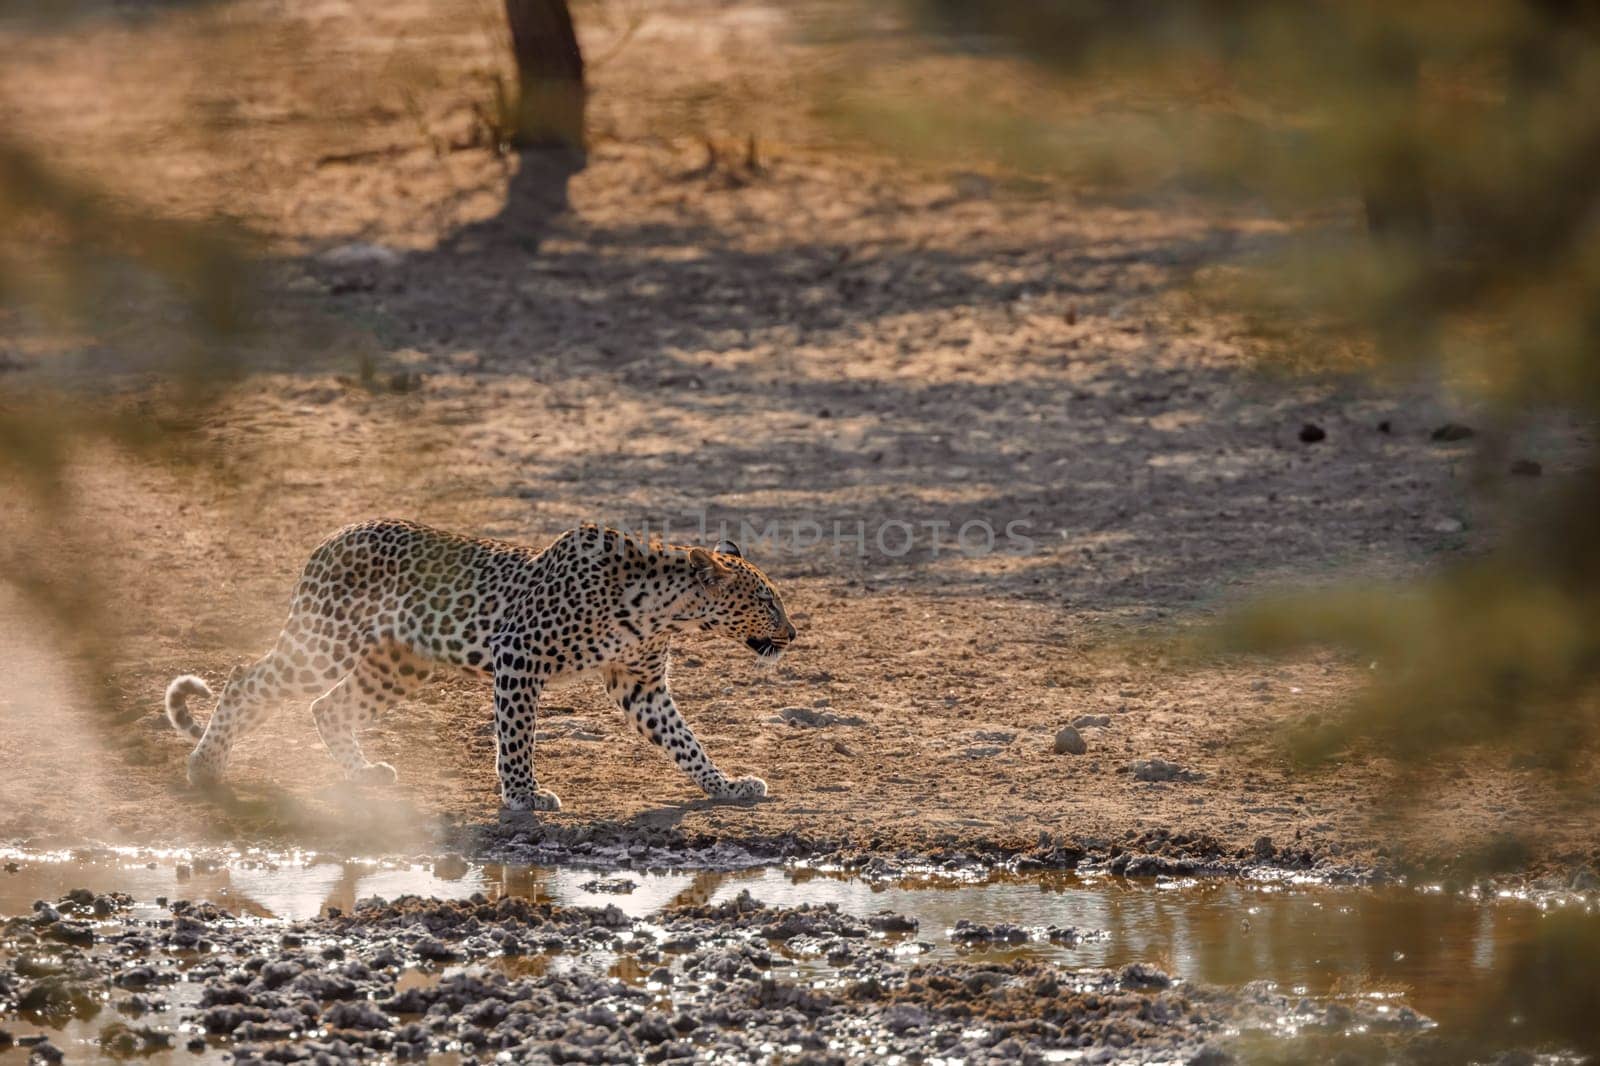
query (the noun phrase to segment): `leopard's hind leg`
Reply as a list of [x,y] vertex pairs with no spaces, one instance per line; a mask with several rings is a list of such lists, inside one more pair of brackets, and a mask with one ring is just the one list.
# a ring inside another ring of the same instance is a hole
[[[188,759],[188,778],[196,786],[214,785],[222,779],[234,745],[248,732],[262,723],[283,700],[322,691],[332,676],[348,670],[352,658],[325,651],[315,656],[315,669],[312,654],[289,647],[282,639],[274,650],[250,666],[235,669],[226,682],[216,708]],[[172,697],[169,691],[169,716]]]
[[397,779],[394,768],[386,763],[371,763],[363,752],[355,731],[373,724],[382,713],[402,700],[428,680],[434,665],[393,640],[383,640],[368,646],[357,656],[353,669],[330,690],[313,702],[311,708],[319,733],[332,756],[351,780],[390,785]]

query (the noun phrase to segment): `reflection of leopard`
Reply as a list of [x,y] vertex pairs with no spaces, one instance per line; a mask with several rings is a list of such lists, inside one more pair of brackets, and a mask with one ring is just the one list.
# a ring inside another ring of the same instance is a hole
[[675,707],[666,682],[670,640],[676,632],[707,631],[741,639],[766,662],[776,661],[796,634],[769,579],[726,541],[715,550],[639,543],[617,531],[588,526],[567,532],[544,550],[450,533],[403,521],[377,521],[345,528],[315,549],[294,592],[290,616],[273,650],[252,666],[234,669],[223,689],[216,711],[203,731],[185,706],[189,695],[211,695],[205,682],[192,674],[175,679],[167,689],[166,712],[174,727],[200,740],[188,760],[189,780],[201,785],[221,780],[233,744],[262,721],[277,699],[320,694],[311,706],[318,729],[331,753],[351,778],[392,783],[394,768],[366,760],[354,734],[445,667],[493,679],[501,798],[509,809],[559,810],[558,797],[537,785],[532,762],[538,699],[545,685],[563,676],[597,668],[631,725],[666,752],[710,796],[741,799],[765,796],[766,784],[757,777],[730,779],[717,769]]

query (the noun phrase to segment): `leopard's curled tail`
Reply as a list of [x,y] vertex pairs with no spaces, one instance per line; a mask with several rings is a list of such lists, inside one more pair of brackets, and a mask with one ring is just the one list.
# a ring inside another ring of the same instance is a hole
[[165,696],[165,709],[168,720],[176,730],[198,740],[203,734],[203,728],[194,718],[187,706],[189,696],[213,696],[212,691],[204,680],[194,675],[184,675],[174,679],[167,688]]

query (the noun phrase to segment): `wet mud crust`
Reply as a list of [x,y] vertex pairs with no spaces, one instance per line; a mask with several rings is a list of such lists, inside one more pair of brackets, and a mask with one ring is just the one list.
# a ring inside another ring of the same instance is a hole
[[1092,1062],[1128,1058],[1217,1063],[1230,1061],[1217,1042],[1231,1032],[1268,1029],[1288,1022],[1340,1031],[1421,1032],[1431,1024],[1412,1013],[1345,1007],[1335,1012],[1255,986],[1239,991],[1185,986],[1151,965],[1077,971],[1024,959],[919,963],[915,921],[885,913],[861,922],[830,907],[771,908],[744,893],[719,905],[671,909],[650,923],[632,921],[618,909],[562,907],[520,899],[362,901],[351,911],[293,923],[242,922],[214,904],[182,901],[130,913],[126,897],[51,904],[0,926],[5,964],[0,970],[0,1007],[22,1026],[94,1032],[104,1054],[171,1048],[224,1051],[236,1062],[289,1062],[381,1054],[403,1062],[455,1051],[466,1061],[585,1062],[691,1061],[714,1055],[734,1061],[839,1063],[886,1055],[954,1056],[970,1062],[1035,1061],[1064,1049],[1093,1055]]

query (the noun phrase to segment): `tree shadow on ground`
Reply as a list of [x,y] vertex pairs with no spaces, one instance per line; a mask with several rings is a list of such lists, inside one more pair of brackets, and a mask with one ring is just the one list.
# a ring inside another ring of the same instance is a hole
[[[442,374],[459,374],[453,356],[474,352],[472,378],[588,386],[594,402],[636,414],[641,429],[683,440],[678,447],[595,440],[580,454],[553,454],[535,436],[503,442],[520,474],[503,495],[553,509],[585,501],[572,519],[647,520],[692,509],[738,524],[865,523],[868,549],[852,558],[824,549],[783,559],[782,572],[916,582],[938,593],[1023,596],[1075,608],[1136,609],[1154,618],[1210,599],[1258,575],[1297,576],[1363,555],[1379,542],[1406,556],[1438,547],[1417,529],[1416,513],[1448,490],[1450,459],[1403,422],[1399,435],[1376,430],[1401,400],[1337,388],[1270,385],[1238,362],[1212,358],[1170,318],[1152,324],[1127,308],[1181,286],[1191,268],[1225,253],[1258,252],[1278,239],[1213,232],[1041,239],[1036,247],[978,242],[958,249],[882,246],[867,254],[850,238],[756,247],[699,221],[601,227],[567,213],[544,218],[539,247],[515,239],[453,239],[395,265],[382,285],[337,299],[340,313],[377,323],[385,345]],[[1002,535],[1009,523],[1024,523],[1031,545],[1024,558],[973,559],[926,541],[900,554],[880,550],[874,534],[893,522],[955,530],[975,521]],[[1066,301],[1094,325],[1089,344],[1055,338],[1033,347],[1004,338],[1038,303]],[[998,335],[1001,359],[959,356],[961,331]],[[956,349],[942,378],[907,370],[928,345]],[[1333,432],[1315,449],[1295,435],[1310,420]],[[886,342],[905,323],[933,323],[896,350]],[[337,290],[338,272],[311,260],[303,265]]]

